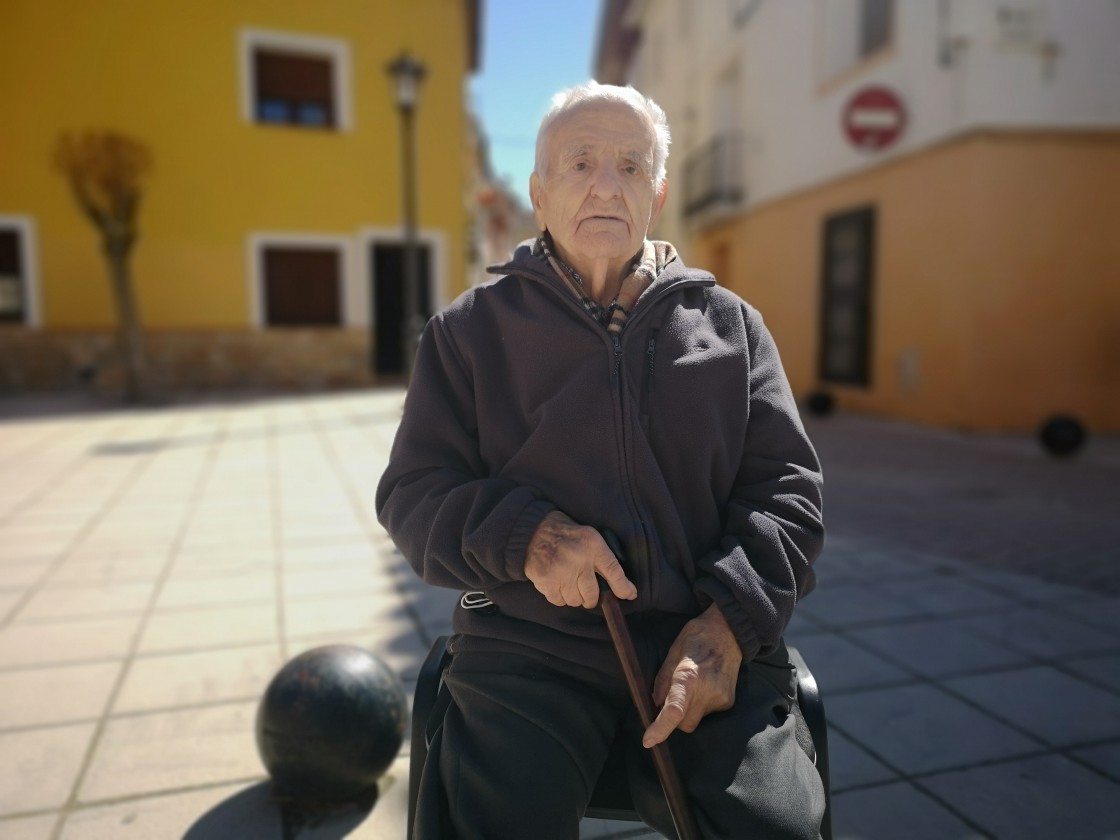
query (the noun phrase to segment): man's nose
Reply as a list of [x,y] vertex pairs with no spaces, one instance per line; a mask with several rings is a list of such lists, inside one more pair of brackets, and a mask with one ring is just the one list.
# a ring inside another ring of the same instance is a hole
[[598,198],[602,199],[617,198],[621,193],[621,182],[617,172],[611,166],[603,166],[597,168],[592,187],[593,194]]

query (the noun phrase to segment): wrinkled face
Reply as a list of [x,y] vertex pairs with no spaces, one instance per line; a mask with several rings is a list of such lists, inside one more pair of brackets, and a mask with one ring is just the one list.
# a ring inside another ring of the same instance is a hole
[[530,190],[538,226],[549,230],[561,257],[582,273],[592,264],[605,260],[612,269],[623,267],[637,252],[664,203],[665,193],[655,188],[653,166],[655,139],[653,127],[647,120],[623,103],[588,103],[557,119],[546,136],[547,172],[531,176]]

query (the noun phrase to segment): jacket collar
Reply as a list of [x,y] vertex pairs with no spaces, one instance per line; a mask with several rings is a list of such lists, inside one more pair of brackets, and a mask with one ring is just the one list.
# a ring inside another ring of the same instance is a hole
[[[509,262],[488,267],[486,272],[500,276],[515,275],[536,281],[542,281],[564,291],[565,294],[572,294],[564,287],[564,281],[559,277],[546,260],[532,253],[535,239],[529,239],[520,243],[515,250],[512,258]],[[693,269],[685,265],[679,256],[666,266],[642,296],[643,300],[673,287],[690,285],[711,286],[716,284],[716,278],[711,273],[701,269]]]

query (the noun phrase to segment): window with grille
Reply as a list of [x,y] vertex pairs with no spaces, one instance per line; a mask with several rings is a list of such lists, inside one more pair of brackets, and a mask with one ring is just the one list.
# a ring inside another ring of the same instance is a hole
[[241,109],[243,120],[260,125],[286,126],[339,132],[349,131],[353,129],[350,97],[350,44],[345,39],[253,28],[239,29]]
[[267,326],[283,327],[302,326],[337,326],[341,324],[341,256],[338,249],[288,246],[268,246],[263,249],[263,281],[264,321]]
[[253,55],[255,117],[258,122],[295,125],[318,128],[333,128],[337,126],[332,62],[329,57],[287,54],[257,47]]

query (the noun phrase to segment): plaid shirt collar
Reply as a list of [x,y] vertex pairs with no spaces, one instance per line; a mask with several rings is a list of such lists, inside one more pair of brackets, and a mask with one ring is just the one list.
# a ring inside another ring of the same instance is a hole
[[676,253],[671,244],[644,240],[642,249],[635,257],[629,273],[621,285],[619,292],[606,308],[591,298],[587,292],[583,279],[577,271],[562,260],[556,253],[549,232],[543,231],[534,245],[533,254],[549,263],[559,276],[564,279],[588,312],[611,333],[617,334],[621,333],[638,298],[652,283],[663,267],[676,258]]

